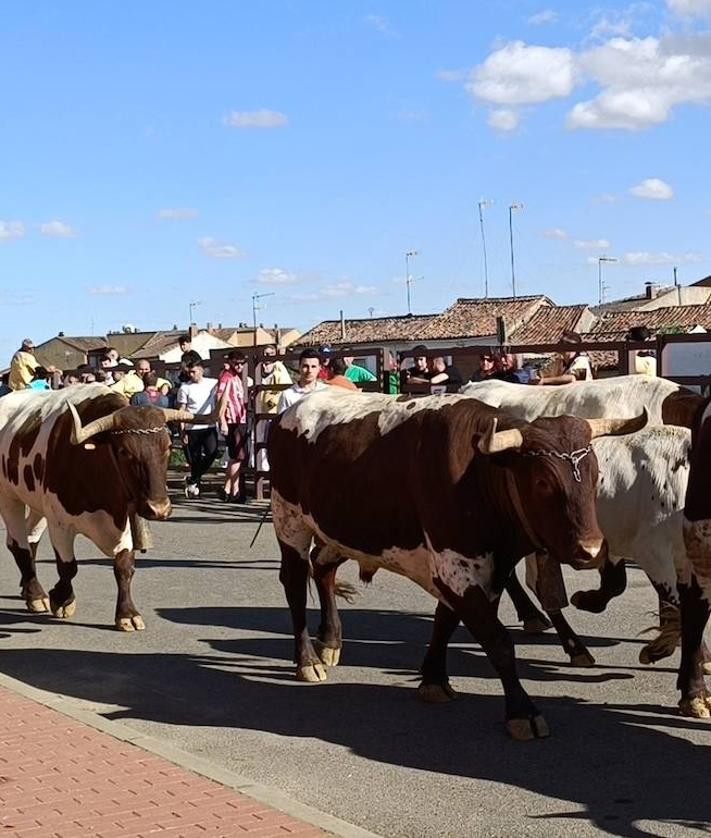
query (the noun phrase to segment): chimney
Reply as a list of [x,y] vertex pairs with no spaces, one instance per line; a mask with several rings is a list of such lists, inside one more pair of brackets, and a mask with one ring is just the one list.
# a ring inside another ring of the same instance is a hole
[[207,322],[206,325],[206,329],[208,333],[212,333],[213,328],[213,324],[211,322]]
[[658,283],[652,282],[645,282],[645,295],[646,299],[651,300],[655,299],[659,292],[659,287]]
[[191,340],[197,335],[198,331],[197,325],[193,323],[191,323],[189,327],[189,333]]

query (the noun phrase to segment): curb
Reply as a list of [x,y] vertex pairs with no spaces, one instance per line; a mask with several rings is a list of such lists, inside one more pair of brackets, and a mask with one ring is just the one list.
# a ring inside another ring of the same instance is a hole
[[0,672],[0,686],[25,698],[43,705],[79,722],[121,741],[127,742],[196,774],[205,777],[254,799],[283,813],[342,838],[381,838],[378,835],[295,800],[276,788],[256,783],[245,777],[146,734],[139,733],[120,721],[108,720],[98,714],[80,707],[67,697],[35,688]]

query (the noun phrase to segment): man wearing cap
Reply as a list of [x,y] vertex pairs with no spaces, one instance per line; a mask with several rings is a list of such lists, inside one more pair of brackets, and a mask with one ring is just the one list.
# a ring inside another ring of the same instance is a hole
[[41,365],[34,354],[34,343],[31,339],[27,338],[22,341],[20,349],[14,354],[11,360],[9,383],[9,387],[13,390],[25,390],[33,379],[35,370]]
[[144,383],[130,364],[120,362],[110,370],[113,376],[113,382],[109,388],[114,392],[120,393],[130,400],[133,395],[144,390]]

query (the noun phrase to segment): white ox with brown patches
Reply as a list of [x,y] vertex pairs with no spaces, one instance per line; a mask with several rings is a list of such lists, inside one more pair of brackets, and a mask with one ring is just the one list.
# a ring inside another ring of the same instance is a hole
[[[552,560],[563,560],[578,568],[595,566],[603,544],[595,516],[596,460],[589,441],[597,435],[635,431],[645,423],[646,415],[629,421],[546,418],[524,423],[465,396],[411,398],[339,392],[335,388],[309,395],[281,415],[271,426],[268,443],[274,523],[282,554],[281,575],[294,626],[297,678],[315,683],[326,679],[325,667],[339,662],[342,631],[335,604],[335,576],[338,565],[348,559],[356,560],[366,581],[381,567],[411,578],[440,601],[437,609],[463,621],[482,646],[503,680],[508,729],[516,739],[546,736],[548,728],[517,679],[512,641],[496,614],[497,601],[514,562],[534,548],[547,549]],[[321,603],[321,623],[315,650],[306,625],[307,579],[312,570]],[[422,683],[437,683],[438,674],[425,664]],[[532,507],[538,511],[534,521],[524,511]]]
[[[54,392],[16,392],[0,398],[0,514],[6,526],[7,544],[20,570],[23,596],[30,611],[51,611],[56,617],[71,617],[77,608],[71,582],[77,571],[73,545],[77,533],[88,537],[105,555],[113,558],[118,590],[115,625],[126,632],[145,627],[142,619],[132,600],[130,586],[134,570],[134,531],[138,517],[161,521],[169,516],[172,507],[167,495],[166,474],[171,440],[165,423],[170,420],[193,421],[191,414],[128,405],[127,399],[101,384],[77,386]],[[37,579],[35,563],[36,547],[46,527],[55,552],[59,580],[48,596]]]

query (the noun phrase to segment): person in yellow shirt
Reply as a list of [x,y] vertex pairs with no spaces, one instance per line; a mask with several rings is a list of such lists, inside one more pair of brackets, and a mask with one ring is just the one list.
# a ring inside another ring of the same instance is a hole
[[41,365],[34,354],[35,347],[32,340],[27,338],[22,341],[20,349],[14,354],[11,360],[9,383],[9,387],[13,390],[22,390],[27,388],[29,384],[33,379],[35,370]]
[[111,369],[113,375],[114,383],[110,385],[110,389],[114,392],[120,393],[130,400],[133,395],[144,390],[144,384],[141,378],[129,364],[120,363]]

